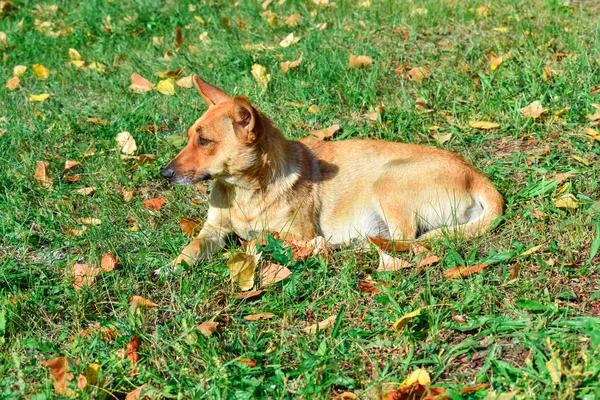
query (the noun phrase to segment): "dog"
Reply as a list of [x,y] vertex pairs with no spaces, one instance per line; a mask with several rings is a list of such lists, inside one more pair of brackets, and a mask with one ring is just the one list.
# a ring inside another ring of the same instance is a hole
[[420,145],[371,140],[324,141],[315,139],[287,140],[273,123],[252,105],[246,96],[232,97],[220,89],[195,76],[192,80],[209,109],[187,130],[188,144],[161,172],[162,177],[175,184],[189,185],[208,180],[216,180],[210,196],[207,220],[198,235],[170,265],[174,266],[184,262],[190,265],[207,258],[222,248],[228,235],[234,233],[246,240],[262,237],[269,232],[276,232],[291,240],[309,240],[321,235],[332,247],[367,241],[368,236],[400,241],[414,241],[455,234],[470,238],[482,235],[503,212],[503,198],[492,182],[478,172],[460,156],[452,152]]

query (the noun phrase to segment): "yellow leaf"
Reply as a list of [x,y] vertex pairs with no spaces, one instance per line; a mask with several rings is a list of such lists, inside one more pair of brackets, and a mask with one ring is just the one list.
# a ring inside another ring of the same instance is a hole
[[47,79],[50,75],[50,71],[44,66],[40,64],[34,64],[32,68],[34,73],[35,77],[41,80],[43,80]]
[[127,130],[118,134],[115,138],[117,142],[117,150],[123,152],[124,154],[131,155],[137,150],[137,146],[135,141],[131,134]]
[[74,61],[77,61],[82,60],[80,53],[76,50],[72,48],[69,48],[68,52],[69,54],[69,58]]
[[423,367],[412,372],[406,380],[401,383],[399,387],[409,387],[415,384],[420,384],[418,385],[426,386],[430,385],[431,381],[430,375],[428,373]]
[[562,368],[562,363],[560,359],[561,358],[554,358],[554,357],[551,359],[545,364],[548,369],[551,378],[554,385],[558,385],[559,384],[561,380]]
[[590,128],[585,128],[583,129],[584,133],[585,133],[590,136],[594,139],[598,141],[600,141],[600,132],[597,131],[597,130]]
[[309,113],[316,114],[320,112],[320,108],[316,105],[314,104],[310,106],[309,106],[307,110]]
[[175,90],[174,86],[173,81],[172,79],[166,79],[160,81],[157,86],[157,90],[161,93],[165,94],[166,95],[173,95],[175,94]]
[[26,71],[27,67],[22,65],[18,65],[13,68],[13,72],[15,76],[20,77]]
[[89,385],[96,385],[98,382],[99,371],[100,365],[98,364],[93,363],[88,365],[85,372],[85,376]]
[[94,70],[101,74],[105,73],[106,67],[100,63],[96,62],[92,62],[88,67],[89,69]]
[[547,246],[547,244],[542,244],[533,247],[520,254],[520,256],[526,256],[530,255]]
[[586,159],[582,157],[576,155],[572,155],[572,158],[581,163],[587,166],[590,166],[591,162]]
[[194,18],[196,21],[203,25],[205,24],[205,22],[203,18],[197,15],[195,15]]
[[20,81],[19,77],[15,76],[7,81],[6,88],[11,91],[16,89],[19,85]]
[[468,121],[469,126],[474,127],[472,128],[486,130],[495,129],[500,127],[500,125],[496,123],[487,121]]
[[293,33],[290,33],[289,35],[280,42],[280,46],[284,48],[288,47],[293,44],[298,42],[300,39],[300,37],[295,37]]
[[490,70],[494,71],[501,65],[503,61],[503,56],[497,57],[492,54],[490,54]]
[[80,223],[84,225],[97,226],[102,224],[102,222],[100,219],[96,218],[89,217],[85,217],[85,218],[76,219],[76,222]]
[[246,291],[252,289],[254,285],[254,277],[255,269],[260,258],[261,254],[251,255],[244,253],[236,253],[228,260],[227,265],[230,272],[230,277],[232,282],[237,283],[242,291]]
[[252,75],[260,88],[265,89],[267,86],[271,78],[271,75],[267,73],[267,71],[265,67],[259,64],[254,64],[252,67],[252,72],[251,70]]
[[572,194],[568,194],[556,199],[553,200],[554,205],[558,208],[567,208],[574,209],[578,208],[578,202],[576,197]]
[[29,99],[29,102],[40,102],[44,101],[50,97],[50,95],[46,93],[42,94],[36,95],[31,95]]
[[85,61],[81,60],[73,60],[67,63],[68,66],[73,66],[77,69],[84,69],[85,65]]
[[419,315],[420,315],[421,309],[422,308],[419,308],[407,314],[406,314],[395,321],[392,327],[395,330],[402,330],[407,324],[411,319]]

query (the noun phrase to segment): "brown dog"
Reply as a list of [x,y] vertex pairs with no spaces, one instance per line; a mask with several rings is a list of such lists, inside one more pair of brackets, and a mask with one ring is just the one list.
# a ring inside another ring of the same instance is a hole
[[357,241],[366,241],[368,236],[404,241],[441,236],[446,232],[471,237],[482,234],[503,211],[503,199],[492,183],[473,168],[460,156],[450,152],[418,145],[371,140],[352,140],[328,142],[311,139],[292,141],[286,139],[270,120],[253,107],[245,96],[232,97],[194,75],[194,83],[209,108],[188,130],[188,145],[160,172],[163,177],[176,184],[191,184],[210,179],[216,180],[210,196],[210,205],[206,222],[198,237],[192,241],[174,261],[174,265],[184,262],[191,264],[221,249],[228,234],[235,233],[246,240],[261,237],[267,232],[279,232],[287,238],[309,240],[318,235],[322,236],[332,245],[341,245]]

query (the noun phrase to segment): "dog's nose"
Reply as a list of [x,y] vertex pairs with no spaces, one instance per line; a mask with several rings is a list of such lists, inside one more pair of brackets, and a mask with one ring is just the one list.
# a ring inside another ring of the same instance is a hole
[[175,168],[170,164],[165,167],[166,168],[161,169],[160,173],[162,177],[168,180],[171,180],[175,174]]

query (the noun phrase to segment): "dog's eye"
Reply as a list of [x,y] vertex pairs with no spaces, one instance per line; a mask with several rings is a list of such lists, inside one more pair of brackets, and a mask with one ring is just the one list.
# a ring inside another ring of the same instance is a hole
[[212,143],[212,140],[204,138],[198,135],[197,142],[199,146],[204,146],[209,144]]

